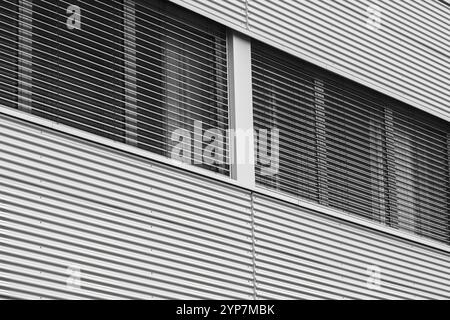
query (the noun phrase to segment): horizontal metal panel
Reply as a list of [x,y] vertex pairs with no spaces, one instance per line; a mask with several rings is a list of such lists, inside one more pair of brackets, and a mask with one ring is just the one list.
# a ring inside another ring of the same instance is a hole
[[442,2],[430,0],[422,1],[413,0],[405,1],[398,0],[362,1],[307,1],[249,0],[247,4],[247,25],[229,18],[231,8],[242,6],[243,1],[227,1],[221,6],[215,6],[216,1],[210,1],[211,5],[205,10],[205,0],[177,0],[177,2],[221,22],[232,21],[231,27],[327,69],[349,78],[449,121],[450,117],[450,81],[448,74],[450,67],[448,56],[450,49],[450,35],[448,31],[448,22],[450,18],[450,7]]
[[[251,299],[256,287],[256,298],[287,299],[450,299],[450,254],[404,239],[258,194],[252,199],[247,191],[114,150],[2,115],[0,119],[1,152],[0,213],[0,297],[34,299],[89,299],[234,298]],[[382,284],[376,289],[367,288],[369,266],[380,267]],[[67,286],[71,274],[69,268],[80,268],[81,288]],[[251,234],[254,220],[254,240]]]
[[[1,115],[0,121],[2,178],[0,182],[0,253],[0,295],[12,298],[118,298],[149,299],[172,298],[200,298],[247,299],[253,297],[252,252],[250,198],[248,192],[220,184],[171,168],[95,145]],[[79,268],[81,288],[67,286],[71,276],[67,268]]]
[[[256,195],[254,201],[256,252],[255,264],[257,298],[357,299],[450,299],[450,253],[433,249],[353,224],[263,196]],[[381,280],[379,287],[368,287],[368,268],[379,268]]]

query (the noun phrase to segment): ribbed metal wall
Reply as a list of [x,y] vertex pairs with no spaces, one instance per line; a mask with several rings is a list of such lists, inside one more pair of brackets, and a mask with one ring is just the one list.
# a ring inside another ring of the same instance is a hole
[[[176,298],[202,298],[283,299],[287,298],[374,299],[450,299],[450,253],[435,249],[293,205],[256,193],[252,195],[238,188],[129,155],[38,126],[0,115],[0,298],[140,298],[147,299]],[[381,288],[371,290],[367,288],[368,269],[371,265],[381,269]],[[69,268],[79,268],[81,272],[81,289],[67,286]]]
[[[249,192],[127,154],[2,115],[0,119],[0,297],[11,298],[243,298],[262,298],[450,298],[450,254],[331,217],[258,194],[250,196]],[[301,57],[397,97],[449,120],[448,37],[448,10],[439,1],[375,1],[383,9],[381,30],[374,31],[366,27],[368,1],[294,1],[172,0],[180,4],[295,53]],[[381,288],[373,290],[367,288],[368,269],[372,265],[381,269]],[[71,270],[80,268],[81,289],[67,286]]]
[[[431,249],[405,240],[326,216],[257,194],[254,200],[255,239],[256,247],[256,292],[258,298],[285,299],[450,299],[450,253]],[[366,286],[369,275],[367,270],[374,267],[380,269],[381,279],[380,288],[370,289]]]
[[[222,22],[231,22],[233,27],[261,40],[277,46],[315,64],[359,82],[450,121],[450,79],[448,75],[450,68],[450,34],[448,25],[450,20],[450,7],[437,0],[377,0],[347,1],[343,0],[307,1],[270,0],[220,1],[220,6],[214,5],[219,1],[187,0],[173,1],[185,5]],[[239,13],[243,6],[247,5],[247,11],[243,15]],[[236,22],[230,18],[230,12],[236,12]],[[211,3],[206,9],[205,2]],[[246,22],[242,28],[242,21]]]
[[[253,297],[253,282],[250,195],[244,191],[212,181],[105,148],[1,115],[0,126],[0,296],[11,298],[141,298],[145,299],[176,298],[248,299]],[[81,289],[66,284],[69,278],[68,268],[81,270]]]

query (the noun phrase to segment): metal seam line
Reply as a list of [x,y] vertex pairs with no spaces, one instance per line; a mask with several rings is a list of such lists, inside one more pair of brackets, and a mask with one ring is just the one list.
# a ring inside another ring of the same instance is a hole
[[255,212],[254,214],[255,209],[254,206],[255,196],[254,191],[250,192],[250,205],[251,225],[252,247],[252,265],[253,271],[252,269],[253,275],[253,300],[257,300],[257,290],[256,259],[256,246],[255,225]]

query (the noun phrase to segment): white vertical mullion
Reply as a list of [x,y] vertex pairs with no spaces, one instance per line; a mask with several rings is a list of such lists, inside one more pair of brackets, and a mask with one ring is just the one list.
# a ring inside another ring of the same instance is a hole
[[137,88],[136,57],[136,34],[135,11],[135,3],[131,0],[124,0],[124,32],[125,76],[125,114],[126,136],[126,143],[130,145],[137,145],[138,141],[137,132]]
[[32,0],[20,0],[19,3],[18,42],[18,109],[27,112],[31,112],[31,94],[32,78],[31,74],[32,66]]
[[231,132],[230,136],[231,154],[230,158],[231,162],[232,177],[241,185],[252,190],[255,186],[255,139],[253,117],[252,90],[251,49],[251,42],[249,38],[239,33],[230,30],[228,34],[229,85],[230,95],[230,126]]

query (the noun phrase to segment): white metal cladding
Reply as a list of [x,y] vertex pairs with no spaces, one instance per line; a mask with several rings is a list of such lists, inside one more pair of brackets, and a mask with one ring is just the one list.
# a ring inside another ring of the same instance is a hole
[[[450,253],[440,251],[363,227],[330,217],[260,195],[255,195],[254,202],[256,264],[255,268],[256,278],[256,293],[258,298],[283,299],[302,298],[315,299],[450,299]],[[382,275],[379,289],[370,289],[366,286],[369,275],[367,269],[379,267]]]
[[[0,121],[0,297],[7,298],[231,298],[351,298],[450,298],[450,254],[378,231],[258,194],[251,197],[246,191],[108,148],[2,115]],[[369,266],[381,267],[381,289],[372,291],[366,288]],[[67,287],[71,268],[81,270],[81,289]]]
[[[276,46],[308,61],[368,86],[445,119],[450,121],[450,80],[448,76],[450,69],[450,33],[448,25],[450,20],[450,7],[437,0],[393,0],[363,0],[359,1],[331,0],[320,1],[254,0],[247,0],[247,28],[241,26],[242,22],[235,22],[231,26],[253,37]],[[212,13],[206,10],[203,0],[177,0],[177,2],[223,23],[229,21],[229,11],[241,7],[243,1],[221,1],[221,6],[208,6]]]
[[[174,169],[96,145],[2,115],[0,119],[0,151],[0,296],[12,298],[141,298],[145,299],[176,298],[248,299],[253,297],[253,283],[250,196],[247,192]],[[70,268],[81,271],[81,289],[67,285]]]

